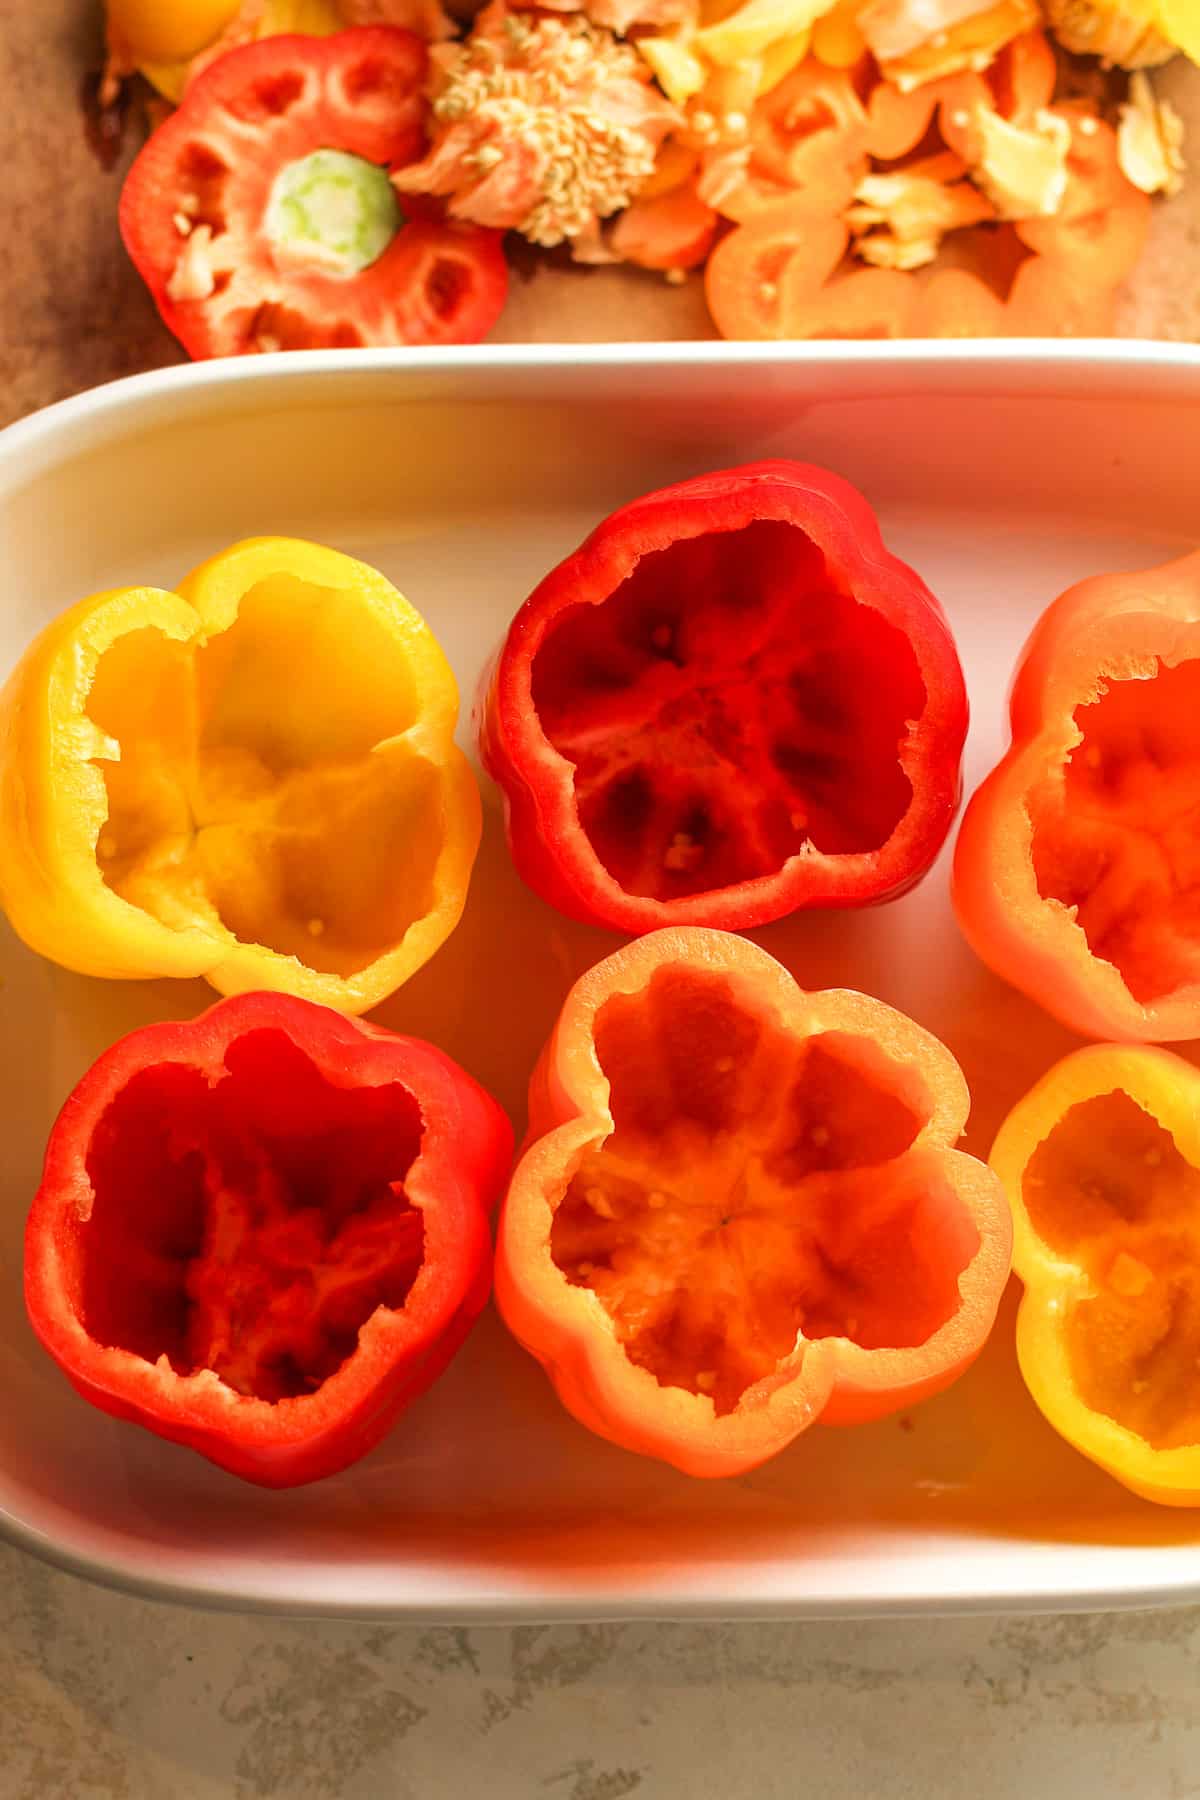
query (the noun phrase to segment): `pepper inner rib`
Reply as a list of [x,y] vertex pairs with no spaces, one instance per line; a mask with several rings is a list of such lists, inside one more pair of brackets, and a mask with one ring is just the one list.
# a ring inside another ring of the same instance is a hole
[[918,1073],[889,1061],[867,1041],[831,1030],[800,1040],[737,993],[727,977],[671,968],[659,970],[643,992],[610,998],[598,1014],[594,1041],[609,1088],[614,1131],[575,1169],[552,1224],[551,1254],[570,1282],[591,1288],[610,1315],[628,1356],[666,1385],[711,1397],[718,1415],[727,1413],[805,1339],[845,1336],[866,1349],[919,1346],[954,1315],[959,1305],[958,1279],[978,1249],[978,1232],[955,1203],[935,1161],[912,1144],[931,1114],[931,1100]]
[[912,647],[902,632],[846,593],[816,546],[799,528],[777,521],[758,521],[738,531],[710,533],[647,555],[608,600],[569,608],[538,650],[532,669],[533,701],[548,741],[571,765],[581,825],[603,866],[626,892],[667,901],[768,876],[805,848],[832,856],[878,851],[912,804],[912,786],[899,760],[912,723],[925,711],[926,694]]
[[416,1100],[402,1085],[338,1088],[282,1033],[261,1029],[230,1044],[215,1086],[195,1067],[168,1063],[140,1071],[113,1100],[96,1128],[87,1161],[94,1197],[90,1218],[76,1226],[82,1324],[94,1340],[156,1362],[163,1356],[180,1376],[210,1368],[238,1393],[271,1401],[311,1394],[355,1352],[360,1328],[379,1306],[401,1309],[423,1263],[425,1225],[405,1192],[405,1181],[420,1152],[422,1125]]
[[309,967],[345,977],[364,969],[401,941],[410,925],[429,911],[442,832],[438,773],[403,736],[417,722],[419,703],[402,647],[354,595],[277,574],[243,595],[235,622],[203,643],[180,643],[149,627],[119,638],[99,661],[87,706],[88,717],[120,745],[119,760],[97,760],[108,795],[108,818],[99,832],[95,854],[104,881],[121,897],[172,927],[199,926],[297,958]]
[[1200,1444],[1200,1172],[1185,1159],[1170,1133],[1128,1093],[1117,1090],[1072,1105],[1030,1158],[1023,1180],[1023,1200],[1034,1230],[1053,1252],[1087,1271],[1093,1292],[1072,1304],[1064,1322],[1072,1377],[1083,1403],[1131,1430],[1158,1451]]
[[1169,669],[1158,660],[1153,678],[1110,680],[1098,699],[1078,708],[1073,717],[1083,739],[1071,752],[1060,779],[1037,790],[1031,799],[1034,868],[1040,894],[1074,908],[1093,955],[1115,966],[1135,1000],[1146,1005],[1200,979],[1200,661],[1192,660]]

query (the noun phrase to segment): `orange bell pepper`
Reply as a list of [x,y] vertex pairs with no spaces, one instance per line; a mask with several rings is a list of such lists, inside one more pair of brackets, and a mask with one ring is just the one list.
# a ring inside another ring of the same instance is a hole
[[453,742],[458,695],[451,670],[423,619],[379,573],[332,550],[288,539],[247,540],[206,562],[171,592],[146,587],[115,590],[84,600],[52,623],[29,647],[0,695],[0,898],[16,931],[34,949],[74,971],[105,977],[205,976],[223,994],[256,988],[288,991],[352,1014],[371,1008],[415,972],[447,938],[461,915],[480,832],[480,799],[468,764]]
[[503,1208],[495,1285],[502,1316],[519,1341],[544,1364],[569,1412],[602,1437],[701,1477],[736,1475],[775,1455],[816,1420],[846,1424],[875,1419],[945,1388],[971,1362],[988,1335],[1008,1272],[1011,1224],[1000,1183],[984,1165],[952,1148],[964,1127],[970,1098],[952,1055],[922,1028],[877,1000],[849,991],[807,993],[763,950],[738,936],[700,928],[672,928],[647,935],[596,965],[572,988],[530,1085],[529,1135]]
[[1012,747],[970,800],[958,839],[954,865],[954,902],[964,933],[983,960],[1076,1031],[1104,1039],[1164,1041],[1200,1036],[1200,853],[1197,848],[1196,770],[1200,762],[1200,550],[1156,569],[1097,577],[1071,587],[1042,615],[1023,652],[1011,698]]
[[1026,1287],[1016,1326],[1021,1372],[1040,1411],[1067,1441],[1136,1493],[1164,1505],[1200,1505],[1200,1154],[1200,1071],[1168,1051],[1105,1045],[1078,1051],[1059,1062],[1013,1109],[999,1131],[991,1157],[1015,1214],[1014,1268]]

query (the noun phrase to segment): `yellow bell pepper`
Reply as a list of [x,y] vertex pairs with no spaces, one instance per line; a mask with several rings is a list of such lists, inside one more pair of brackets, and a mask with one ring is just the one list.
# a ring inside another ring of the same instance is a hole
[[1200,1070],[1169,1051],[1102,1044],[1079,1051],[1058,1062],[1012,1110],[998,1133],[989,1161],[1006,1189],[1014,1215],[1014,1269],[1026,1287],[1017,1319],[1017,1353],[1023,1377],[1037,1405],[1060,1435],[1133,1491],[1152,1501],[1182,1507],[1200,1503]]
[[110,34],[117,36],[136,60],[160,63],[184,62],[209,46],[230,25],[240,8],[241,0],[164,0],[107,0],[107,18]]
[[172,592],[137,586],[97,594],[60,615],[30,646],[0,694],[0,898],[16,931],[34,949],[70,969],[103,977],[205,976],[222,994],[262,988],[288,992],[356,1015],[378,1003],[416,971],[451,933],[461,914],[480,833],[480,797],[468,763],[453,742],[459,700],[453,674],[424,619],[379,573],[338,552],[295,540],[264,538],[242,542],[200,566]]
[[[238,24],[244,0],[107,0],[108,41],[122,68],[138,68],[165,97],[178,104],[188,79],[193,59],[211,49]],[[344,23],[335,0],[265,0],[247,20],[239,41],[294,32],[322,37],[343,28]]]

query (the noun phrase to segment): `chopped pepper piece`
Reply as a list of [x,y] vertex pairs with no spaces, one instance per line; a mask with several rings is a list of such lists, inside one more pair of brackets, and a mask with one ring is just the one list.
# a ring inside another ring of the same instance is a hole
[[937,1040],[883,1003],[853,992],[803,993],[780,965],[751,942],[713,930],[669,929],[638,940],[591,969],[571,991],[530,1086],[530,1135],[505,1200],[497,1247],[496,1297],[512,1333],[546,1368],[566,1408],[595,1433],[700,1477],[733,1476],[775,1455],[815,1421],[848,1424],[877,1418],[944,1388],[967,1366],[986,1340],[1008,1272],[1011,1225],[1000,1184],[984,1165],[953,1149],[967,1119],[968,1093],[957,1063]]
[[921,297],[913,276],[898,268],[876,267],[856,270],[835,279],[814,293],[789,293],[783,302],[787,338],[795,340],[823,339],[873,341],[911,336]]
[[695,36],[696,47],[712,62],[719,65],[731,65],[765,53],[773,44],[811,30],[817,19],[832,9],[835,0],[741,0],[740,4],[718,21],[703,28]]
[[856,204],[846,216],[856,239],[855,250],[864,260],[882,268],[912,270],[934,261],[945,233],[994,218],[994,205],[965,178],[965,165],[950,152],[887,174],[867,176],[856,189]]
[[982,114],[994,114],[1014,125],[1028,127],[1052,100],[1058,76],[1054,53],[1041,30],[1026,32],[1006,44],[984,73],[969,71],[942,77],[905,91],[888,81],[878,81],[867,98],[868,149],[872,157],[891,162],[916,149],[922,142],[937,112],[938,131],[945,144],[969,165],[978,164],[984,149],[979,123]]
[[978,162],[973,175],[994,206],[1000,219],[1023,219],[1057,214],[1062,204],[1068,185],[1067,160],[1071,145],[1071,129],[1067,121],[1045,108],[1027,125],[1017,125],[1002,118],[999,113],[980,108],[975,120],[981,140]]
[[1037,0],[872,0],[859,12],[859,25],[884,77],[904,92],[966,70],[983,71],[1009,42],[1041,23]]
[[649,67],[669,100],[681,109],[703,89],[709,76],[709,68],[682,37],[641,37],[637,42],[637,50]]
[[1116,328],[1116,289],[1085,269],[1045,256],[1030,256],[1018,268],[1005,309],[1005,332],[1015,336],[1099,337],[1112,335]]
[[1058,1062],[1012,1110],[997,1135],[990,1161],[1004,1183],[1014,1213],[1014,1268],[1026,1287],[1017,1322],[1017,1358],[1033,1399],[1057,1432],[1135,1493],[1164,1505],[1200,1506],[1200,1117],[1200,1072],[1170,1051],[1104,1045],[1079,1051]]
[[921,878],[944,840],[956,807],[967,710],[960,664],[943,612],[915,573],[884,550],[868,502],[837,475],[797,463],[776,460],[699,477],[631,502],[600,524],[583,546],[548,575],[514,618],[482,706],[481,744],[485,765],[504,790],[510,843],[519,873],[538,893],[570,916],[633,933],[672,923],[745,927],[812,906],[859,906],[893,897]]
[[1071,134],[1065,191],[1054,216],[1022,219],[1016,227],[1020,239],[1040,257],[1065,263],[1098,288],[1116,288],[1132,271],[1144,246],[1149,227],[1152,204],[1148,195],[1138,190],[1121,172],[1115,132],[1088,109],[1066,104],[1049,110],[1069,124]]
[[244,542],[202,564],[174,592],[131,587],[94,596],[66,612],[34,640],[0,695],[0,897],[15,929],[35,950],[72,969],[105,977],[205,976],[220,992],[281,988],[356,1014],[378,1003],[427,961],[459,921],[480,832],[479,796],[468,764],[453,742],[458,700],[453,675],[425,622],[380,574],[338,552],[291,540],[266,538]]
[[481,339],[496,321],[506,296],[507,274],[498,234],[428,216],[406,216],[388,176],[422,149],[426,46],[410,32],[365,26],[322,38],[299,35],[265,38],[223,55],[190,84],[180,108],[153,133],[127,175],[119,206],[122,238],[165,323],[194,358],[299,348],[466,342]]
[[756,104],[750,123],[753,165],[763,174],[793,189],[821,188],[826,194],[826,211],[840,210],[837,198],[828,198],[828,188],[848,183],[851,191],[867,170],[867,116],[848,72],[830,69],[810,58]]
[[820,61],[831,67],[851,68],[860,63],[868,50],[858,22],[863,0],[836,0],[835,5],[815,22],[812,32],[812,50]]
[[433,1046],[358,1023],[294,997],[253,993],[218,1003],[195,1020],[150,1025],[123,1038],[97,1061],[68,1098],[51,1135],[25,1238],[25,1291],[29,1317],[39,1338],[85,1400],[192,1449],[247,1480],[278,1488],[329,1476],[364,1455],[444,1369],[487,1300],[492,1266],[487,1214],[509,1169],[513,1134],[500,1108],[464,1071]]
[[612,229],[610,244],[615,256],[647,269],[691,269],[703,262],[712,243],[717,223],[717,213],[698,198],[690,181],[670,191],[637,199],[620,215]]
[[[191,79],[216,58],[251,41],[286,34],[329,35],[348,25],[362,22],[404,24],[416,29],[413,18],[358,20],[351,16],[351,3],[343,11],[336,0],[105,0],[108,59],[105,77],[107,91],[113,92],[121,79],[137,70],[167,99],[178,105]],[[438,0],[427,0],[435,8]]]
[[962,269],[942,269],[934,273],[920,294],[913,335],[939,338],[973,338],[1005,335],[1008,325],[1005,304],[979,276]]
[[771,340],[787,337],[794,307],[815,297],[841,261],[850,236],[843,220],[805,211],[804,207],[784,202],[763,209],[718,242],[705,267],[705,298],[712,317],[722,335],[732,339]]
[[1142,192],[1175,195],[1182,187],[1186,165],[1182,152],[1184,131],[1182,119],[1168,101],[1158,98],[1148,76],[1141,71],[1131,77],[1128,103],[1121,107],[1117,136],[1118,163],[1125,177]]
[[1025,646],[1011,697],[1012,747],[971,799],[960,831],[954,866],[955,903],[963,931],[984,961],[1073,1029],[1098,1038],[1166,1041],[1200,1036],[1200,864],[1197,859],[1197,768],[1200,764],[1200,551],[1155,569],[1096,577],[1066,590],[1044,613]]
[[[1063,48],[1077,54],[1098,56],[1107,64],[1134,69],[1163,64],[1175,54],[1176,44],[1164,15],[1171,9],[1157,0],[1041,0],[1049,24]],[[1178,12],[1191,5],[1191,0],[1183,0]]]

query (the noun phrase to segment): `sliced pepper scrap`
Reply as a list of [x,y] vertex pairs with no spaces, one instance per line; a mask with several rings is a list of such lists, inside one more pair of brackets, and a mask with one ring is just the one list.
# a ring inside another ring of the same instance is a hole
[[513,1334],[546,1368],[569,1412],[602,1437],[701,1477],[733,1476],[777,1454],[814,1421],[848,1424],[878,1418],[942,1389],[966,1367],[986,1339],[1008,1271],[1011,1221],[1000,1185],[983,1164],[953,1149],[965,1123],[969,1096],[956,1062],[932,1036],[882,1003],[852,992],[803,993],[779,964],[749,941],[711,930],[675,929],[651,934],[596,965],[572,989],[530,1086],[530,1133],[504,1205],[497,1249],[496,1300]]
[[716,326],[725,338],[770,341],[789,337],[794,306],[812,301],[829,280],[842,259],[850,238],[845,220],[810,212],[787,201],[758,209],[753,217],[720,240],[708,258],[704,273],[706,302]]
[[255,993],[218,1003],[195,1020],[146,1026],[109,1049],[78,1083],[54,1126],[25,1235],[25,1294],[31,1325],[77,1390],[95,1406],[197,1451],[234,1474],[269,1487],[291,1486],[328,1476],[362,1456],[448,1364],[487,1299],[492,1267],[487,1212],[509,1169],[513,1133],[498,1106],[467,1074],[433,1046],[352,1021],[292,996]]
[[813,192],[814,201],[832,215],[842,209],[842,193],[848,190],[847,199],[867,170],[867,116],[848,72],[830,69],[810,57],[755,105],[750,120],[752,166],[763,175],[792,189]]
[[1036,255],[1068,265],[1095,286],[1114,289],[1132,272],[1144,248],[1150,225],[1152,201],[1126,178],[1121,169],[1115,131],[1088,109],[1066,104],[1049,109],[1048,115],[1069,125],[1071,136],[1066,165],[1066,189],[1056,212],[1051,217],[1028,217],[1015,226],[1020,238]]
[[1094,1038],[1164,1041],[1200,1036],[1200,869],[1196,772],[1200,762],[1200,551],[1156,569],[1092,578],[1068,590],[1046,610],[1025,647],[1012,692],[1012,747],[969,801],[953,863],[955,905],[963,931],[984,961],[1070,1027]]
[[71,608],[34,640],[0,696],[0,897],[15,929],[35,950],[81,973],[110,977],[203,976],[222,992],[273,987],[354,1013],[377,1004],[428,960],[459,921],[480,833],[479,795],[466,760],[453,744],[458,695],[450,668],[424,621],[383,576],[345,555],[304,542],[266,538],[242,543],[202,564],[174,592],[134,587],[100,594]]
[[1193,54],[1200,45],[1196,32],[1193,0],[1042,0],[1048,21],[1061,45],[1072,53],[1099,57],[1104,64],[1132,69],[1163,64],[1173,56],[1177,47],[1186,47],[1190,30]]
[[1105,1045],[1078,1051],[1056,1064],[1010,1113],[999,1132],[989,1160],[1004,1183],[1014,1214],[1014,1268],[1026,1287],[1016,1326],[1021,1372],[1038,1407],[1061,1436],[1134,1492],[1164,1505],[1200,1506],[1200,1090],[1200,1073],[1181,1058],[1163,1050]]
[[921,878],[943,842],[957,804],[967,711],[961,668],[943,612],[916,574],[883,549],[874,515],[861,495],[829,471],[777,460],[699,477],[633,501],[601,523],[586,542],[543,580],[511,625],[481,704],[480,743],[485,765],[505,792],[509,842],[520,875],[568,916],[636,933],[674,922],[740,928],[811,906],[857,906],[892,898]]
[[[910,0],[874,0],[859,13],[859,24],[884,77],[904,91],[966,70],[983,71],[1007,44],[1039,25],[1041,12],[1035,0],[935,0],[934,6],[912,4]],[[934,15],[945,21],[940,29]]]

